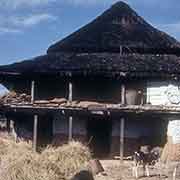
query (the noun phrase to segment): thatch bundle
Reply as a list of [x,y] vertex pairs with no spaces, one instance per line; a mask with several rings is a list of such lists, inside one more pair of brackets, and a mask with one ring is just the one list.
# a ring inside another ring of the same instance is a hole
[[180,126],[180,120],[175,119],[174,121],[174,119],[170,119],[168,123],[167,140],[167,144],[165,145],[163,153],[161,158],[162,160],[162,161],[166,162],[175,161],[179,161],[180,159],[180,130],[179,132]]
[[[10,155],[15,156],[20,155],[25,152],[28,151],[29,151],[33,148],[31,148],[31,144],[26,142],[20,141],[19,143],[15,143],[10,137],[5,139],[0,138],[0,161],[5,155],[5,157],[10,154]],[[10,159],[10,156],[9,157]]]
[[163,151],[161,158],[161,159],[163,162],[178,161],[180,160],[180,144],[173,144],[173,142],[172,137],[168,137],[168,139]]
[[56,148],[48,148],[44,151],[42,152],[41,161],[42,162],[45,164],[50,163],[50,167],[52,165],[58,167],[60,172],[66,176],[64,177],[68,177],[72,176],[86,166],[88,161],[91,159],[91,154],[89,150],[86,146],[84,146],[79,142],[78,142],[73,141],[69,143],[55,149]]
[[81,144],[77,142],[72,142],[68,144],[58,148],[48,148],[39,154],[34,152],[31,147],[28,143],[22,142],[18,143],[18,144],[8,140],[0,140],[4,143],[1,143],[0,152],[1,161],[0,162],[0,180],[65,180],[71,177],[81,170],[84,166],[90,159],[91,155],[87,147],[85,147]]

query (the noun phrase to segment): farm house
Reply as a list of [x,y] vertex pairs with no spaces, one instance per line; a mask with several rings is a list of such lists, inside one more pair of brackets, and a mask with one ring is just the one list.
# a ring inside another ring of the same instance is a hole
[[11,92],[0,99],[0,110],[1,114],[6,120],[6,127],[1,134],[6,133],[13,133],[17,139],[20,138],[27,140],[31,140],[35,149],[42,145],[52,144],[56,146],[73,139],[78,140],[90,146],[95,156],[103,158],[112,158],[116,156],[126,156],[130,155],[142,145],[160,146],[164,147],[166,143],[171,143],[175,149],[180,143],[180,92],[179,88],[180,62],[180,43],[167,34],[156,29],[148,23],[126,4],[122,2],[118,2],[93,21],[67,37],[49,47],[46,54],[32,59],[9,65],[0,66],[0,82]]

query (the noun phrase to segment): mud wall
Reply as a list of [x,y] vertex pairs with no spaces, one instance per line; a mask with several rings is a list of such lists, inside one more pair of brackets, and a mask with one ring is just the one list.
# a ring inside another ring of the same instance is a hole
[[[126,117],[125,123],[124,148],[124,152],[125,156],[127,156],[132,155],[134,151],[138,150],[139,147],[143,145],[150,145],[153,147],[159,146],[163,146],[166,142],[166,133],[167,123],[160,117],[135,117],[133,118],[131,117],[127,118]],[[120,146],[120,119],[113,119],[112,124],[113,129],[112,133],[111,154],[112,157],[117,156],[119,156]]]
[[[60,114],[54,114],[53,119],[53,144],[56,145],[60,145],[68,142],[69,122],[69,121],[68,117],[64,116]],[[77,118],[78,117],[73,117],[73,124],[72,129],[73,139],[75,140],[82,141],[80,142],[85,143],[85,142],[89,140],[87,140],[87,136],[86,119],[81,117]]]

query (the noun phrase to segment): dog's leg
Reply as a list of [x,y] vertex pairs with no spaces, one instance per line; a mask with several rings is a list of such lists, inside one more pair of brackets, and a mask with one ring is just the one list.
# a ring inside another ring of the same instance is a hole
[[146,165],[145,168],[147,177],[151,176],[150,175],[148,165]]
[[146,176],[146,167],[145,169],[146,165],[144,163],[143,166],[143,176]]
[[136,177],[136,166],[133,166],[132,169],[132,176],[135,177]]
[[138,178],[138,164],[135,168],[135,176],[137,180]]
[[177,168],[176,166],[173,172],[173,180],[176,180],[176,176]]

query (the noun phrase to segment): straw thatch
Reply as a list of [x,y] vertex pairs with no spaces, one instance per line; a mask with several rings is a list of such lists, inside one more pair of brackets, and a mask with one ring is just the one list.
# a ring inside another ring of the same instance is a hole
[[43,163],[49,166],[48,163],[50,163],[50,164],[58,167],[60,173],[65,175],[65,177],[70,177],[74,175],[79,171],[87,166],[89,164],[87,164],[91,158],[91,154],[88,148],[79,142],[78,142],[73,141],[69,143],[55,149],[56,148],[48,148],[44,151],[42,152],[41,161]]
[[118,2],[93,21],[79,30],[69,36],[53,45],[48,49],[48,53],[61,52],[65,51],[78,52],[118,52],[121,45],[124,51],[135,52],[142,52],[140,53],[148,52],[163,53],[172,52],[173,49],[180,48],[180,43],[165,33],[160,31],[153,27],[149,24],[124,2]]
[[118,77],[126,77],[124,78],[133,77],[158,77],[169,76],[174,75],[179,76],[180,70],[180,58],[175,55],[141,55],[137,54],[121,55],[121,56],[117,53],[109,54],[111,53],[83,53],[79,54],[69,53],[61,53],[59,54],[51,54],[43,56],[38,57],[31,60],[6,66],[0,66],[0,72],[1,76],[6,75],[10,72],[18,73],[21,75],[27,75],[31,76],[40,75],[50,75],[65,76],[69,75],[69,71],[74,76],[78,75],[87,76],[93,76]]
[[14,141],[1,139],[0,140],[1,149],[0,154],[0,180],[59,180],[66,180],[72,177],[82,169],[88,162],[91,158],[91,153],[90,155],[89,149],[80,143],[76,142],[71,142],[68,144],[58,148],[48,148],[39,154],[33,151],[31,147],[28,143],[23,142],[17,143],[12,142]]
[[174,144],[172,140],[172,139],[173,138],[168,136],[167,141],[167,143],[165,144],[161,158],[162,162],[180,161],[178,160],[180,160],[180,144]]

